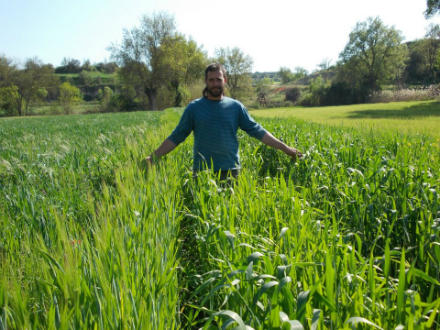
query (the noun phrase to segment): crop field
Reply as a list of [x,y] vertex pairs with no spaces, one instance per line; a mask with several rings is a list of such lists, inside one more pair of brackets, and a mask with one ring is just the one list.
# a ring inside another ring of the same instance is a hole
[[325,107],[309,107],[305,108],[297,107],[273,109],[261,110],[254,112],[258,117],[279,118],[295,118],[329,125],[338,126],[352,127],[363,130],[385,130],[392,133],[404,133],[413,135],[422,134],[428,134],[436,137],[440,139],[440,102],[432,100],[430,101],[394,102],[386,103],[363,104]]
[[432,329],[440,327],[440,152],[438,136],[428,131],[418,134],[316,123],[295,118],[262,118],[263,111],[253,112],[259,122],[276,136],[305,153],[304,159],[296,162],[240,132],[240,153],[243,169],[237,181],[229,183],[220,182],[210,173],[202,173],[196,180],[192,178],[192,136],[147,173],[140,170],[139,161],[153,151],[175,126],[181,113],[177,108],[164,111],[4,119],[0,120],[0,329],[172,329],[176,328],[299,329]]

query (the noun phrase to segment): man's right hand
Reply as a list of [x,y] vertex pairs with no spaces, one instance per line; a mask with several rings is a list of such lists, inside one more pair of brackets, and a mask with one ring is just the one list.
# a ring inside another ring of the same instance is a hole
[[153,161],[153,157],[151,156],[147,156],[146,158],[141,160],[140,164],[140,168],[144,171],[146,172],[152,167],[154,162]]

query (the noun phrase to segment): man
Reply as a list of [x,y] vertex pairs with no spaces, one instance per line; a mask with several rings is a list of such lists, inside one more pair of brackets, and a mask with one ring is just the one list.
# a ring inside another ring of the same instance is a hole
[[231,98],[224,96],[224,89],[226,82],[226,73],[224,67],[220,64],[215,63],[209,65],[205,71],[205,80],[206,86],[203,92],[203,97],[193,101],[186,108],[177,126],[171,134],[152,155],[147,157],[145,161],[147,166],[151,166],[157,160],[171,151],[179,144],[184,141],[189,134],[194,130],[194,145],[193,168],[194,174],[203,169],[212,168],[223,179],[230,175],[237,177],[240,167],[238,152],[237,129],[240,128],[245,131],[251,136],[260,140],[267,145],[282,151],[294,159],[302,156],[301,152],[294,148],[288,146],[276,138],[253,120],[241,103]]

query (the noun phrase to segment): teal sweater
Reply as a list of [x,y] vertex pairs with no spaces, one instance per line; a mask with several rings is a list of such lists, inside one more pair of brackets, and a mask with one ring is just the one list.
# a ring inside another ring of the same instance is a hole
[[201,170],[207,168],[211,168],[212,163],[214,171],[223,170],[236,169],[240,168],[240,164],[238,151],[237,131],[239,127],[253,137],[261,140],[266,133],[266,130],[256,123],[248,113],[243,104],[229,97],[225,97],[220,101],[213,101],[203,97],[192,102],[187,106],[177,126],[168,138],[170,140],[177,145],[184,141],[189,134],[194,130],[194,142],[193,171]]

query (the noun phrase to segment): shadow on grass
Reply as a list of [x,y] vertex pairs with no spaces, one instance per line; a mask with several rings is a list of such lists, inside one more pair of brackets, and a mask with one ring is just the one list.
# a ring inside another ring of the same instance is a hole
[[360,119],[364,118],[377,119],[391,119],[395,118],[402,119],[408,119],[431,116],[440,116],[440,102],[427,102],[425,103],[419,104],[412,106],[407,107],[400,109],[382,109],[360,110],[353,111],[349,113],[347,117],[351,119]]

